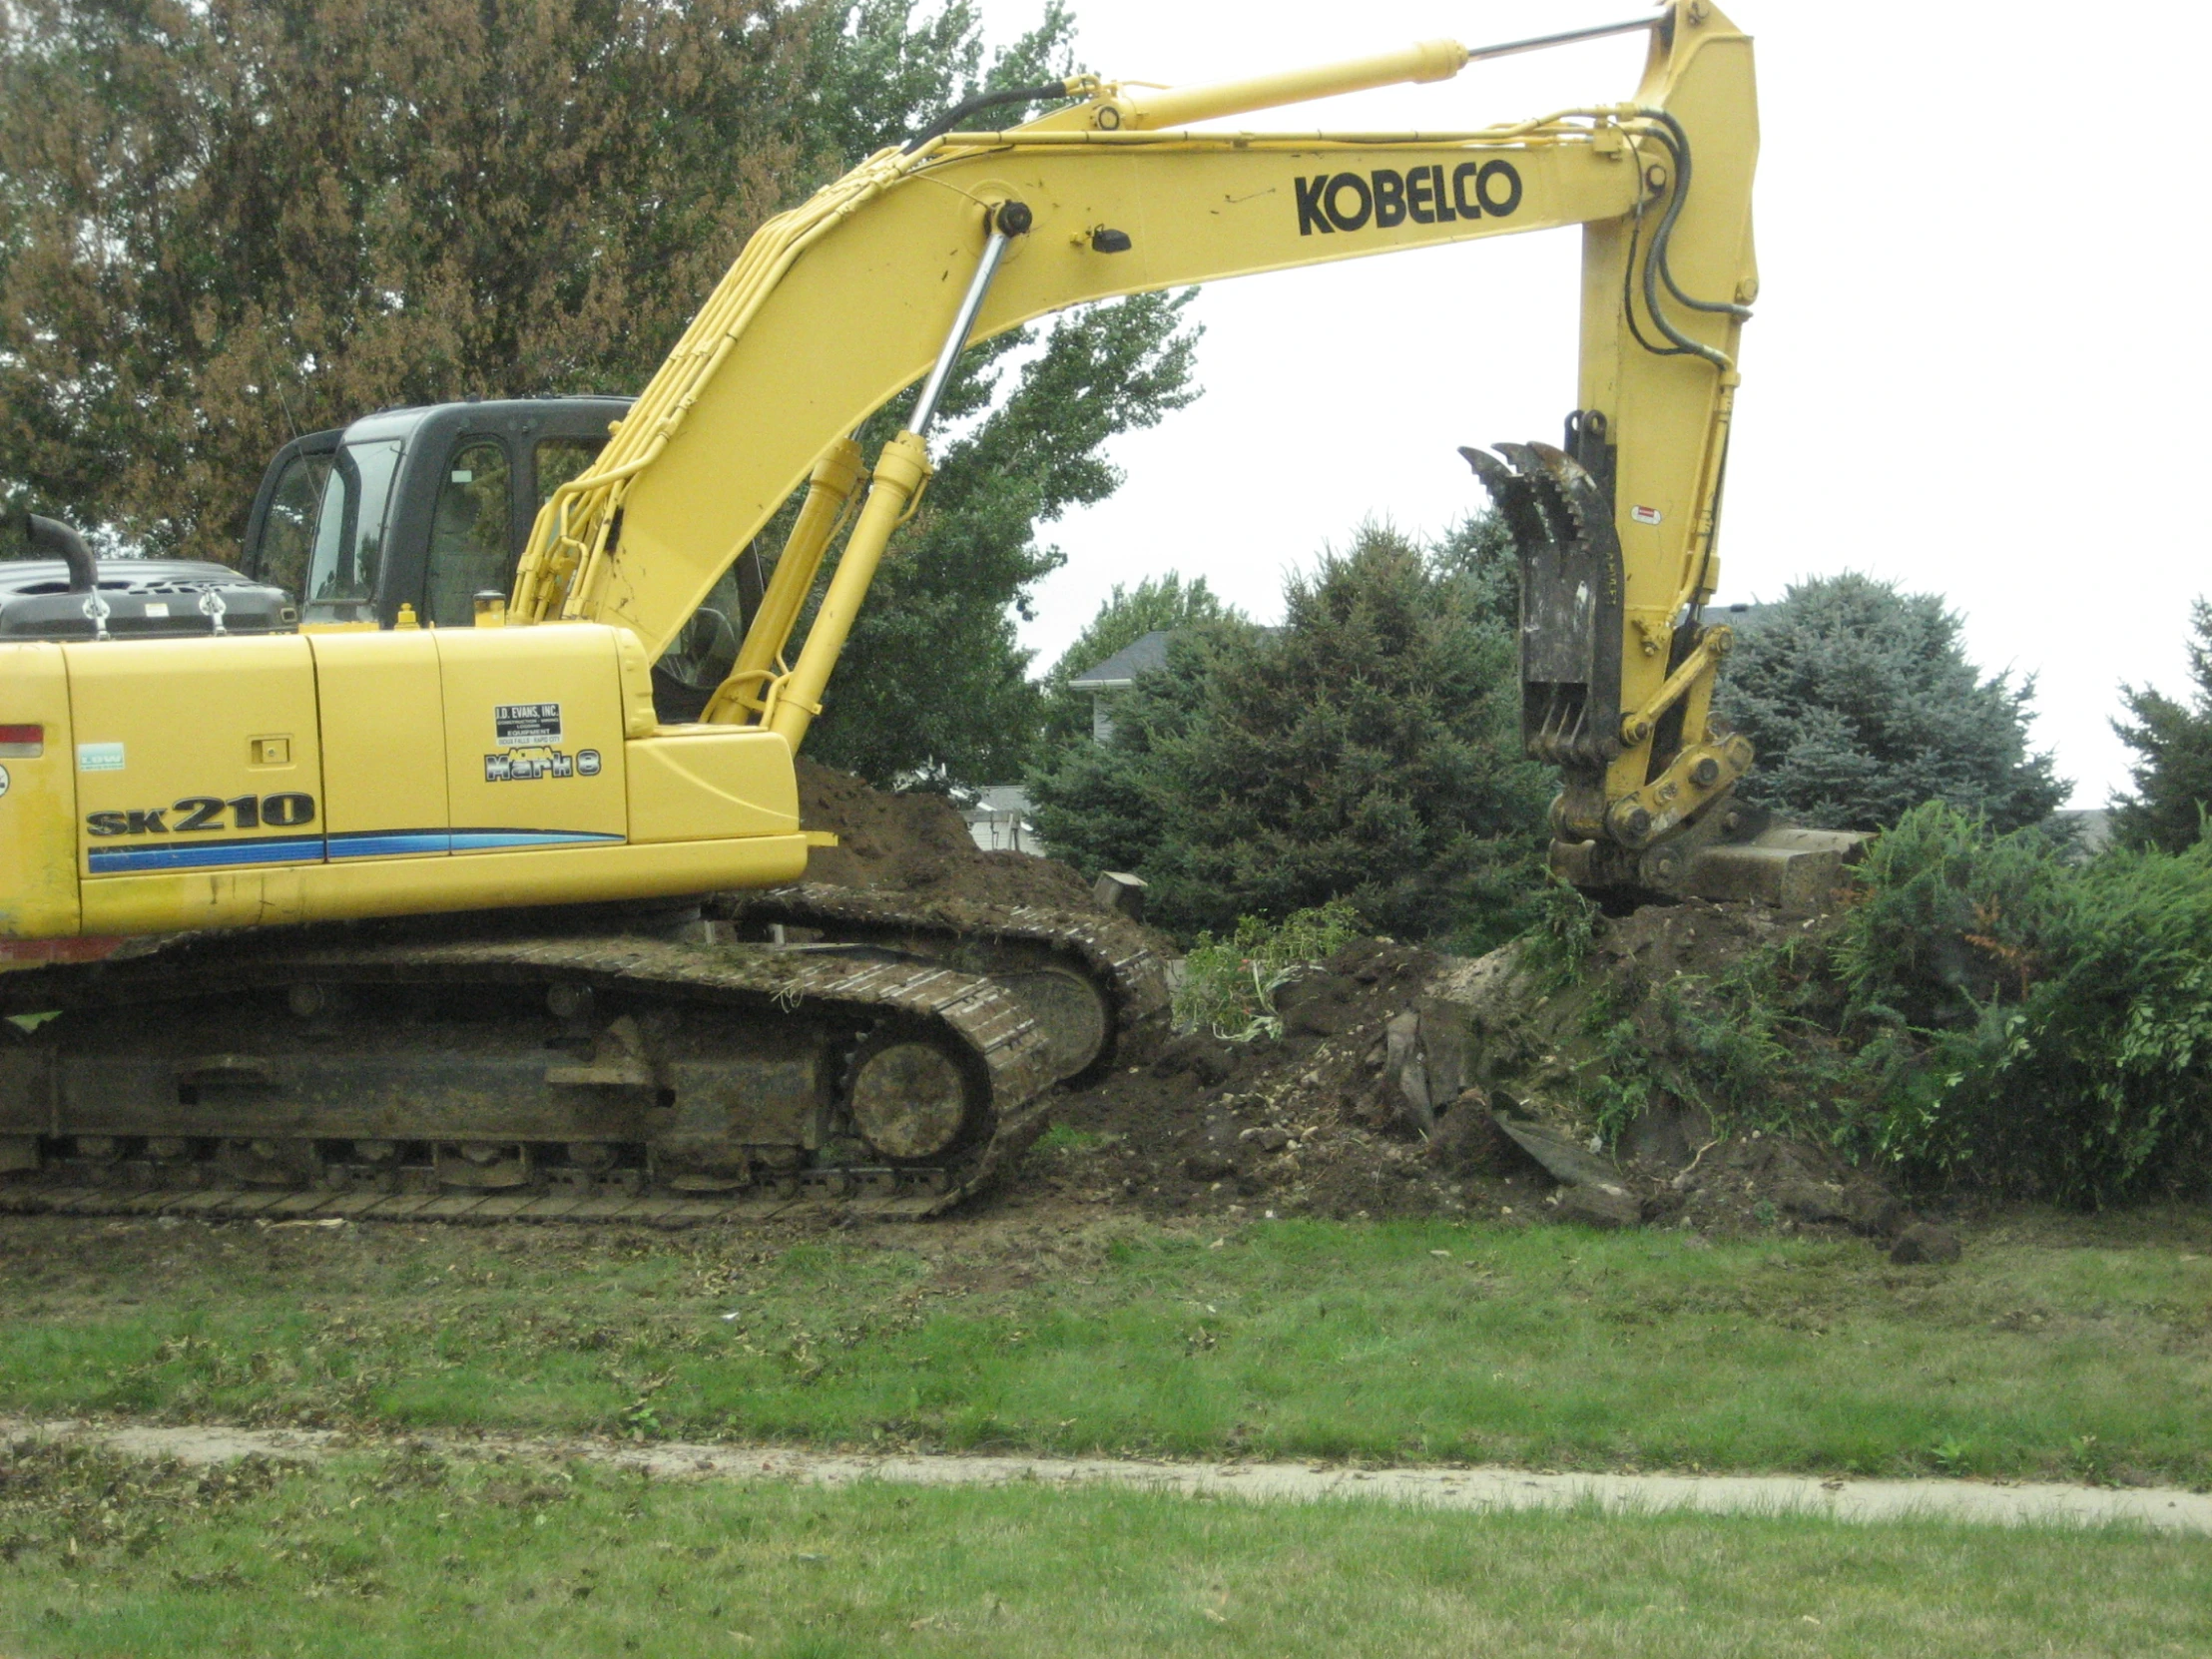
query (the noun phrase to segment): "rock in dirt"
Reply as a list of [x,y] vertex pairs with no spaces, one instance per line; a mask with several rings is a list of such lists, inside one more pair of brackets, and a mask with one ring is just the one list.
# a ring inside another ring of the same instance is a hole
[[1123,915],[1132,920],[1141,922],[1144,918],[1147,882],[1132,873],[1108,871],[1100,874],[1092,889],[1093,900],[1101,908]]
[[1842,1185],[1794,1178],[1776,1187],[1773,1201],[1781,1212],[1802,1221],[1817,1224],[1850,1222],[1850,1214]]
[[1191,1154],[1184,1162],[1184,1173],[1190,1181],[1207,1183],[1232,1179],[1239,1173],[1235,1160],[1211,1151]]
[[1642,1221],[1642,1206],[1634,1196],[1617,1187],[1580,1186],[1563,1188],[1548,1211],[1555,1222],[1577,1224],[1603,1229],[1619,1229],[1640,1226]]
[[1960,1241],[1948,1230],[1923,1222],[1907,1228],[1899,1235],[1890,1252],[1891,1261],[1902,1264],[1943,1264],[1957,1262],[1963,1253]]
[[1556,1180],[1568,1187],[1586,1187],[1617,1193],[1625,1191],[1618,1172],[1600,1156],[1556,1133],[1534,1124],[1518,1122],[1496,1113],[1492,1119],[1498,1129],[1546,1170]]
[[1420,1018],[1416,1009],[1407,1009],[1390,1019],[1385,1027],[1385,1069],[1397,1080],[1405,1118],[1412,1127],[1424,1134],[1434,1126],[1434,1114],[1426,1071],[1425,1057],[1419,1041]]

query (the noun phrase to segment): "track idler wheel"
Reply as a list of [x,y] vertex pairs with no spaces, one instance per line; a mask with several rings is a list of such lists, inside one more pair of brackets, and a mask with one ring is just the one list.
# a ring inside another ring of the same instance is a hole
[[959,1144],[977,1113],[979,1091],[961,1063],[937,1044],[909,1036],[872,1040],[861,1049],[853,1064],[848,1109],[854,1130],[880,1155],[898,1162],[936,1158]]
[[1113,1015],[1105,991],[1090,978],[1064,968],[1051,967],[1020,971],[993,971],[991,979],[1015,998],[1036,1023],[1048,1046],[1055,1076],[1062,1079],[1077,1077],[1092,1066],[1105,1050],[1112,1034]]

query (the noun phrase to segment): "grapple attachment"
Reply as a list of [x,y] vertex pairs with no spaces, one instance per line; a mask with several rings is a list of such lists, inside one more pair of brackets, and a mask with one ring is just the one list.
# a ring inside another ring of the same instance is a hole
[[[1515,544],[1519,572],[1522,735],[1526,754],[1560,769],[1564,793],[1554,808],[1553,872],[1581,888],[1622,897],[1654,896],[1763,901],[1800,914],[1825,905],[1862,849],[1864,835],[1777,826],[1767,814],[1734,801],[1723,765],[1748,766],[1749,748],[1742,739],[1705,731],[1702,715],[1686,740],[1681,701],[1666,720],[1644,729],[1652,760],[1628,787],[1664,797],[1679,787],[1665,774],[1673,766],[1712,794],[1662,830],[1651,812],[1629,813],[1637,798],[1609,799],[1608,771],[1627,749],[1621,671],[1624,642],[1624,572],[1610,485],[1612,449],[1600,416],[1579,410],[1567,429],[1575,454],[1540,442],[1459,449],[1491,496]],[[1606,824],[1607,832],[1585,840],[1560,826]],[[1676,637],[1678,659],[1702,636],[1686,627]]]
[[1622,558],[1610,504],[1597,479],[1575,459],[1548,444],[1499,443],[1497,456],[1470,446],[1458,450],[1490,493],[1513,538],[1519,562],[1523,742],[1528,755],[1575,773],[1601,772],[1621,752],[1620,655],[1623,626]]

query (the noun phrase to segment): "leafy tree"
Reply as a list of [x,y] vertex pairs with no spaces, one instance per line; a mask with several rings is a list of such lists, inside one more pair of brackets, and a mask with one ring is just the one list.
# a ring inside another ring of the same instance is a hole
[[1234,607],[1225,606],[1201,576],[1186,585],[1179,573],[1169,572],[1159,578],[1144,577],[1132,590],[1116,583],[1092,621],[1059,658],[1044,678],[1044,742],[1052,747],[1091,741],[1090,697],[1067,690],[1071,681],[1151,632],[1179,630],[1242,616]]
[[338,423],[378,406],[456,397],[602,389],[640,384],[749,233],[819,172],[800,122],[815,41],[811,14],[764,0],[708,0],[678,8],[603,0],[435,0],[389,8],[329,0],[119,1],[27,0],[0,13],[0,434],[10,489],[85,522],[111,522],[155,550],[222,558],[234,550],[261,465],[291,430]]
[[[26,0],[0,10],[0,505],[32,504],[156,551],[222,559],[233,555],[262,465],[288,435],[401,403],[640,387],[755,227],[840,170],[981,88],[1031,84],[1068,69],[1071,21],[1056,0],[1012,49],[986,56],[975,1],[852,0],[440,0],[383,8],[348,0]],[[1035,525],[1117,487],[1101,446],[1189,399],[1190,346],[1175,299],[1143,295],[972,350],[947,412],[969,418],[848,647],[819,750],[877,779],[931,767],[970,777],[1009,776],[1033,734],[1037,705],[1007,612],[1060,556],[1035,540]],[[1022,346],[1037,347],[1017,375],[1001,371]]]
[[2177,852],[2201,839],[2205,812],[2212,807],[2212,605],[2201,599],[2193,603],[2189,669],[2194,689],[2186,706],[2148,687],[2122,689],[2131,720],[2113,722],[2115,731],[2141,757],[2131,770],[2135,794],[2114,796],[2112,826],[2115,838],[2125,844]]
[[1959,620],[1934,595],[1913,595],[1864,575],[1848,574],[1794,585],[1779,604],[1745,619],[1721,679],[1716,713],[1755,744],[1759,763],[1739,791],[1746,801],[1825,828],[1879,830],[1895,823],[1911,808],[1935,800],[1985,818],[2000,832],[2041,822],[2063,801],[2068,786],[2054,775],[2052,756],[2027,749],[2033,678],[2014,684],[2008,672],[1984,679],[1964,654]]
[[1464,943],[1496,936],[1523,895],[1529,858],[1538,845],[1549,779],[1519,755],[1512,636],[1484,609],[1488,596],[1464,573],[1390,529],[1368,525],[1347,552],[1325,554],[1317,569],[1288,583],[1284,627],[1267,633],[1229,621],[1193,628],[1173,643],[1167,667],[1126,693],[1109,744],[1075,747],[1032,780],[1043,837],[1085,864],[1132,868],[1153,882],[1159,915],[1173,927],[1227,929],[1245,914],[1280,917],[1334,898],[1349,898],[1372,923],[1406,935],[1457,933]]

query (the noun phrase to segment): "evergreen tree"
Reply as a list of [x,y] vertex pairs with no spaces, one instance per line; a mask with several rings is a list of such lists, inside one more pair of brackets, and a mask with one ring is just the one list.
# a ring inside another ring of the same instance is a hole
[[2141,757],[2131,769],[2135,794],[2113,796],[2112,833],[2124,844],[2179,852],[2201,838],[2205,813],[2212,808],[2212,605],[2200,598],[2192,606],[2189,670],[2194,689],[2186,706],[2150,688],[2121,688],[2131,720],[2113,722],[2116,734]]
[[1757,764],[1738,792],[1744,800],[1820,828],[1881,830],[1924,802],[1938,801],[1985,818],[2000,832],[2043,821],[2063,802],[2068,786],[2054,775],[2052,756],[2027,748],[2033,679],[2014,684],[2008,673],[1984,678],[1964,654],[1959,620],[1934,595],[1913,595],[1863,575],[1848,574],[1794,585],[1779,604],[1740,620],[1737,648],[1724,664],[1715,710],[1722,721],[1748,736],[1758,752]]
[[1227,928],[1245,913],[1275,916],[1345,896],[1374,924],[1392,932],[1481,942],[1503,930],[1525,889],[1551,782],[1519,755],[1512,637],[1485,608],[1490,596],[1464,573],[1386,528],[1368,526],[1348,552],[1325,554],[1315,572],[1290,580],[1284,627],[1267,634],[1233,622],[1194,628],[1174,644],[1167,667],[1125,693],[1108,745],[1074,746],[1032,780],[1042,835],[1086,866],[1131,867],[1153,883],[1156,911],[1169,926]]

